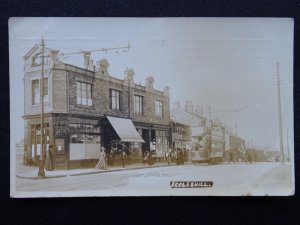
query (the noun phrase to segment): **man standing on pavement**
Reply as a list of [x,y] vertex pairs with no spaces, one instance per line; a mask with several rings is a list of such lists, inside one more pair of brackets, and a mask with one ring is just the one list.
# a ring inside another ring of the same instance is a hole
[[50,143],[49,148],[47,152],[46,161],[46,170],[51,171],[54,169],[54,158],[53,160],[54,151],[53,144],[52,146]]

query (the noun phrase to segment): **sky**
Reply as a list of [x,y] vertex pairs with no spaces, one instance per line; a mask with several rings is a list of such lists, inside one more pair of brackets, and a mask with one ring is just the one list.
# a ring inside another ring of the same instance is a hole
[[[24,104],[23,99],[24,55],[44,37],[46,47],[66,53],[87,50],[95,50],[105,48],[126,47],[129,42],[132,47],[127,51],[119,50],[106,52],[93,52],[91,57],[94,62],[106,58],[110,64],[108,70],[111,76],[123,79],[126,68],[132,68],[135,72],[134,81],[143,85],[147,76],[153,76],[155,80],[154,87],[160,91],[166,86],[170,86],[170,96],[171,108],[173,102],[179,100],[183,107],[185,100],[191,100],[195,106],[199,105],[207,117],[210,106],[212,118],[217,118],[237,133],[249,143],[259,146],[269,146],[275,149],[279,149],[279,133],[276,77],[277,72],[276,63],[280,62],[281,92],[284,146],[287,147],[287,130],[289,135],[289,148],[293,150],[293,29],[293,20],[288,18],[11,18],[9,22],[10,81],[11,119],[11,144],[23,137],[24,133],[24,122],[22,118]],[[83,67],[83,56],[80,54],[62,58],[64,62]]]

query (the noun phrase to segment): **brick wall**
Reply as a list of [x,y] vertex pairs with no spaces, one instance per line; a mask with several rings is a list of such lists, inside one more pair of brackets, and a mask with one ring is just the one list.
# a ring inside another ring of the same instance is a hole
[[[48,75],[48,83],[49,103],[45,104],[45,113],[68,113],[76,115],[80,115],[101,117],[105,115],[108,115],[127,118],[132,118],[133,121],[140,122],[167,125],[169,125],[170,119],[170,106],[168,94],[163,91],[158,91],[152,88],[147,87],[140,85],[136,85],[133,81],[128,83],[128,80],[122,80],[106,75],[108,74],[101,75],[96,72],[90,71],[66,64],[61,64],[59,68],[53,69],[50,75]],[[32,79],[38,79],[40,76],[40,72],[30,72],[24,77],[25,91],[25,115],[34,115],[40,113],[40,106],[38,105],[33,106],[31,102],[32,94],[31,85]],[[77,105],[77,91],[76,89],[77,81],[79,81],[92,84],[92,106]],[[109,89],[114,89],[120,91],[120,110],[111,110],[109,107]],[[143,96],[143,115],[134,114],[134,95],[138,95]],[[163,117],[159,117],[155,116],[155,101],[160,99],[163,103]],[[130,97],[128,92],[130,88]]]
[[67,75],[66,71],[62,70],[54,70],[52,73],[52,102],[53,112],[60,113],[67,113],[68,111],[68,95],[67,97],[68,90]]
[[[77,72],[69,71],[69,113],[97,116],[109,115],[114,116],[127,118],[130,117],[134,121],[167,125],[169,125],[170,117],[169,97],[164,94],[164,92],[155,91],[150,91],[141,85],[138,89],[136,86],[130,87],[130,97],[128,92],[129,88],[127,83],[125,81],[110,77],[97,77],[92,74],[88,74],[78,71]],[[93,103],[92,106],[82,106],[77,104],[76,97],[76,82],[79,81],[92,84],[92,99]],[[120,91],[120,110],[111,110],[109,107],[109,90],[112,89]],[[139,95],[144,97],[144,106],[143,115],[136,115],[134,112],[134,95]],[[159,100],[163,101],[163,117],[155,117],[155,100]],[[64,91],[64,87],[59,87],[62,89],[57,93]],[[59,103],[63,103],[61,99]],[[128,103],[130,98],[130,105]]]

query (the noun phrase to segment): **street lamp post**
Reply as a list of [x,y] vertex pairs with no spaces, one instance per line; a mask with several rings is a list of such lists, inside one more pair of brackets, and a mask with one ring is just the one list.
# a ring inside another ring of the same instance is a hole
[[41,75],[40,92],[40,96],[41,114],[41,150],[40,154],[39,167],[38,176],[41,177],[45,177],[45,153],[44,134],[45,130],[44,123],[44,48],[45,44],[44,42],[44,38],[42,38],[41,43]]

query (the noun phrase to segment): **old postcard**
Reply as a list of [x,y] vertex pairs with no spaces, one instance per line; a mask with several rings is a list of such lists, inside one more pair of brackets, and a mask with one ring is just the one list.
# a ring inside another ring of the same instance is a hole
[[11,161],[11,197],[130,196],[284,196],[293,195],[295,190],[294,171],[293,70],[293,40],[294,21],[289,18],[10,18],[9,22]]

